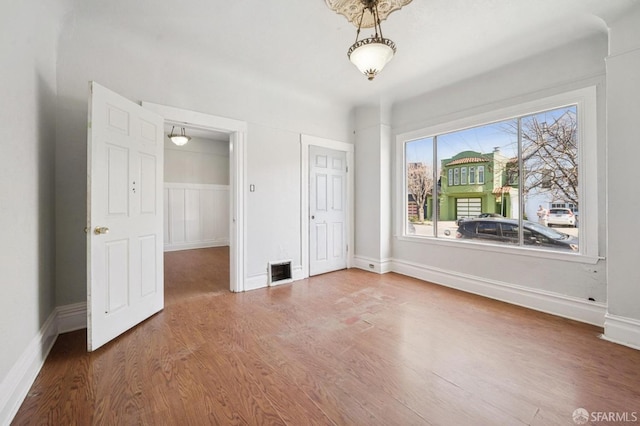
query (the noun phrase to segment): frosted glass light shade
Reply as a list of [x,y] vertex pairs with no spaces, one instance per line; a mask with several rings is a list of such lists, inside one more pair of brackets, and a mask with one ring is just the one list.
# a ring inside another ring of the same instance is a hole
[[348,56],[351,62],[371,81],[377,75],[392,58],[395,52],[395,44],[389,39],[371,37],[362,40],[352,45],[348,52]]
[[191,138],[192,137],[187,136],[185,130],[185,128],[181,128],[180,134],[174,134],[175,126],[172,126],[172,128],[171,132],[168,136],[168,137],[174,144],[178,146],[182,146],[186,144]]
[[174,136],[170,136],[171,141],[176,145],[178,146],[182,146],[186,144],[190,139],[190,137],[183,135],[172,135]]

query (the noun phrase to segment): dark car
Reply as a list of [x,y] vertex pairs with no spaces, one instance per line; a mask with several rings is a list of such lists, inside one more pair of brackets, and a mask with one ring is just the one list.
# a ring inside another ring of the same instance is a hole
[[[519,238],[519,225],[517,220],[504,218],[483,218],[481,219],[467,219],[461,222],[456,233],[456,238],[469,239],[479,239],[499,243],[518,244]],[[533,222],[524,220],[523,223],[523,240],[525,245],[547,248],[563,249],[576,252],[580,249],[577,238]]]
[[503,218],[502,214],[496,213],[482,213],[474,217],[470,217],[460,218],[456,220],[456,225],[460,225],[463,221],[472,219],[477,218],[483,218],[494,217]]

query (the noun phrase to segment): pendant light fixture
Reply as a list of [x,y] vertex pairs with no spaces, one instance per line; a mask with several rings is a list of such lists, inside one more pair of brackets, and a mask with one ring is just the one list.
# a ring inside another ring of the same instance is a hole
[[176,145],[178,146],[182,146],[186,144],[191,138],[192,137],[187,136],[185,132],[185,128],[181,128],[180,134],[174,134],[174,132],[175,126],[172,126],[172,128],[171,132],[168,136],[171,141]]
[[[376,76],[393,57],[396,51],[395,43],[391,40],[383,37],[380,23],[392,12],[399,9],[412,0],[325,0],[329,8],[345,16],[351,22],[357,26],[356,41],[349,49],[347,53],[349,59],[369,80],[373,80]],[[361,28],[374,28],[374,35],[359,40]]]

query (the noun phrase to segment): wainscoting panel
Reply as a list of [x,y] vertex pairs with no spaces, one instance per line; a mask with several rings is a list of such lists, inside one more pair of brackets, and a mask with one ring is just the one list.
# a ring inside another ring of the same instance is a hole
[[164,247],[165,251],[169,251],[229,245],[229,226],[230,190],[228,185],[175,183],[165,183],[164,188]]

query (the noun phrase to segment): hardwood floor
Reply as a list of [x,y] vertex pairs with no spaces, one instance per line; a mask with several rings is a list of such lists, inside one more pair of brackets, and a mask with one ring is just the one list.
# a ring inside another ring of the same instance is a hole
[[228,293],[230,288],[229,279],[229,247],[214,247],[212,248],[167,252],[164,257],[165,267],[165,307],[189,298],[212,293]]
[[[625,413],[640,412],[640,352],[599,339],[601,329],[393,274],[379,275],[359,270],[345,270],[286,285],[237,294],[226,291],[208,291],[195,275],[182,275],[193,269],[189,253],[183,252],[166,262],[167,307],[163,311],[94,353],[86,353],[85,331],[61,334],[13,423],[17,425],[133,425],[283,424],[288,425],[563,425],[571,425],[574,409]],[[188,284],[181,296],[179,279]]]

